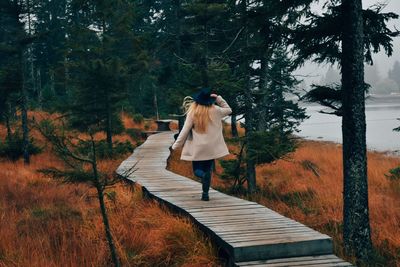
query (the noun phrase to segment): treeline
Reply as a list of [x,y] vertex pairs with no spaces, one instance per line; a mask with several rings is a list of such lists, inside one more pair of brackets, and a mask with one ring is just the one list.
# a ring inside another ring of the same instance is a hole
[[[372,87],[368,90],[370,94],[376,94],[387,95],[393,93],[400,94],[400,62],[396,60],[394,63],[392,68],[383,76],[380,75],[380,68],[377,64],[371,65],[367,65],[365,69],[365,81]],[[340,74],[338,69],[337,71],[334,67],[330,67],[324,76],[319,83],[323,85],[324,84],[331,84],[340,83]]]
[[[22,146],[25,162],[29,164],[29,130],[27,113],[31,108],[63,113],[71,126],[82,131],[95,128],[106,133],[106,141],[111,152],[113,143],[112,136],[122,129],[119,114],[123,111],[142,114],[147,117],[164,117],[181,112],[180,107],[183,97],[191,94],[200,87],[209,87],[225,97],[232,106],[232,136],[237,137],[236,120],[244,117],[245,137],[241,139],[242,151],[233,164],[237,170],[243,169],[249,194],[257,190],[255,166],[260,163],[273,161],[294,150],[296,145],[293,135],[306,114],[298,104],[298,99],[316,101],[333,109],[332,113],[343,117],[344,182],[345,186],[344,240],[348,253],[354,253],[361,259],[367,259],[371,248],[369,223],[366,160],[364,96],[368,86],[364,82],[364,62],[372,63],[372,54],[383,48],[388,55],[393,54],[392,38],[399,34],[386,26],[388,21],[398,17],[393,13],[383,13],[383,4],[362,10],[361,0],[334,0],[324,1],[323,13],[317,15],[311,7],[319,1],[231,0],[135,0],[64,0],[50,1],[28,0],[3,0],[0,5],[0,115],[8,130],[7,139],[14,138],[12,126],[16,118],[21,120]],[[291,73],[308,60],[338,64],[342,71],[342,84],[332,88],[328,86],[316,86],[305,95],[299,86],[300,81]]]

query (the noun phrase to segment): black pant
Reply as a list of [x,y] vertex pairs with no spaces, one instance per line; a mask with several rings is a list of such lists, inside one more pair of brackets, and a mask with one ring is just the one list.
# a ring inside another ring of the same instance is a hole
[[[201,178],[202,184],[203,196],[208,196],[211,180],[211,172],[213,165],[214,161],[213,159],[211,160],[197,161],[193,161],[192,164],[194,174],[198,177]],[[209,176],[204,174],[209,173]]]
[[192,161],[192,165],[194,174],[200,178],[202,178],[206,172],[211,172],[213,166],[214,160],[215,159],[210,159],[212,160],[196,161]]

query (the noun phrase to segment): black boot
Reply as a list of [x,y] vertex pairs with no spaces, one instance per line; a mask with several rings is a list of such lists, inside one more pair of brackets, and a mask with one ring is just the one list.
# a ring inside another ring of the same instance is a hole
[[206,172],[202,178],[202,189],[203,191],[201,200],[205,201],[209,201],[209,196],[208,194],[210,186],[211,178],[211,172]]

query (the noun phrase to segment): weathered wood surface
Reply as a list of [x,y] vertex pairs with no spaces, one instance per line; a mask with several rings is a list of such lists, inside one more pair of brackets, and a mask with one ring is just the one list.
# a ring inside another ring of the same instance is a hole
[[124,177],[141,185],[149,195],[179,212],[191,217],[197,225],[215,241],[229,256],[238,266],[352,266],[332,255],[333,251],[331,238],[254,202],[244,200],[210,189],[210,202],[200,201],[201,191],[201,184],[185,177],[166,170],[167,160],[169,156],[169,147],[173,142],[173,132],[166,132],[150,136],[145,143],[135,149],[134,153],[119,166],[117,173]]
[[290,258],[276,259],[256,261],[238,263],[237,265],[241,267],[273,267],[294,266],[300,266],[315,267],[319,266],[323,267],[328,266],[352,266],[352,265],[333,255],[320,255],[316,256],[294,257]]

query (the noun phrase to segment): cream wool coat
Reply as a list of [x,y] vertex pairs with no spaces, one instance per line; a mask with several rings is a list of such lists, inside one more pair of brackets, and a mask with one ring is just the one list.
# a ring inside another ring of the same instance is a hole
[[233,112],[225,100],[220,96],[218,96],[215,101],[216,105],[213,105],[209,112],[210,118],[211,120],[207,126],[207,130],[206,133],[197,133],[193,127],[194,125],[192,116],[188,115],[181,131],[175,142],[172,146],[174,150],[183,146],[181,157],[182,160],[191,161],[209,160],[219,158],[228,155],[229,152],[224,140],[222,132],[222,119]]

